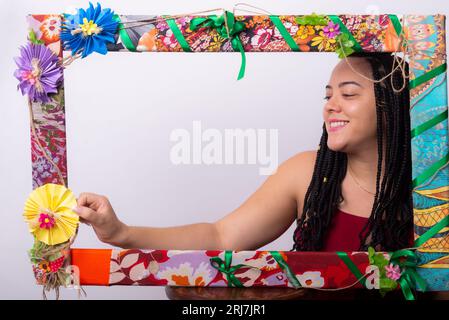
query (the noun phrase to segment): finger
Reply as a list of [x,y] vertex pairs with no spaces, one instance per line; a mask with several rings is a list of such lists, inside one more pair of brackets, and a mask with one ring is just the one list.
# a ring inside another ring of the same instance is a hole
[[77,201],[78,206],[83,206],[92,208],[92,209],[96,210],[100,207],[101,201],[100,203],[101,196],[97,194],[93,193],[81,193]]
[[82,206],[75,206],[72,210],[79,215],[80,219],[81,218],[85,221],[90,224],[95,224],[95,223],[98,219],[98,215],[95,211],[88,207]]
[[80,222],[89,226],[91,226],[91,225],[88,221],[83,218],[80,217],[79,220]]

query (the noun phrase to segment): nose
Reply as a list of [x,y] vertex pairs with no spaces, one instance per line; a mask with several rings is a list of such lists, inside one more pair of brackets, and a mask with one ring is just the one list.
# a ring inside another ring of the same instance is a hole
[[339,102],[335,96],[331,96],[327,101],[324,107],[324,111],[329,113],[333,112],[338,113],[342,111],[342,109]]

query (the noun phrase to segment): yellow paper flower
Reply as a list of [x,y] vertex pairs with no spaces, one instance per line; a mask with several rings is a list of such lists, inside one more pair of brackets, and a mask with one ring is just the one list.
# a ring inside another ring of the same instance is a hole
[[74,194],[64,186],[55,184],[46,184],[37,188],[31,193],[26,202],[23,215],[29,227],[29,231],[40,241],[48,245],[56,245],[67,241],[75,234],[79,221],[79,216],[71,210],[77,203]]

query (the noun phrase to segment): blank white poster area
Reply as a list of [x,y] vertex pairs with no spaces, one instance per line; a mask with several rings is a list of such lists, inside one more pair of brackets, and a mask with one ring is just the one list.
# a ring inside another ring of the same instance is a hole
[[[130,225],[161,227],[215,221],[237,208],[268,178],[267,171],[301,151],[317,149],[322,131],[322,111],[324,104],[325,86],[338,59],[333,53],[247,53],[247,66],[245,78],[236,80],[240,64],[240,53],[137,53],[111,52],[104,56],[94,54],[85,59],[75,61],[65,72],[65,84],[69,186],[77,196],[82,192],[93,192],[107,196],[120,219]],[[105,295],[109,298],[165,299],[163,287],[88,287],[89,298],[100,298]],[[82,225],[74,247],[97,248],[109,247],[99,241],[90,227]],[[295,223],[280,238],[260,249],[291,250]],[[250,144],[230,146],[229,137],[237,133],[239,128],[256,139]],[[180,165],[178,156],[190,149]]]

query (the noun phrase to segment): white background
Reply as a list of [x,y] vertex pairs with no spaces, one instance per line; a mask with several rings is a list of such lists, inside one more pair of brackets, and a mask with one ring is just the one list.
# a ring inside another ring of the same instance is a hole
[[[297,53],[247,54],[247,71],[244,80],[236,81],[240,60],[240,54],[220,54],[112,53],[105,56],[94,54],[83,60],[74,62],[65,73],[69,186],[77,195],[81,192],[94,192],[108,196],[120,218],[131,225],[165,226],[214,221],[238,207],[267,178],[258,174],[258,165],[188,165],[174,166],[169,159],[169,152],[173,143],[168,140],[171,130],[182,128],[192,131],[192,121],[201,120],[203,128],[230,129],[234,128],[279,129],[279,163],[299,152],[316,148],[321,134],[324,89],[333,67],[339,61],[335,54],[309,54]],[[88,6],[88,1],[12,1],[0,0],[0,17],[3,29],[0,58],[0,251],[0,299],[41,299],[41,288],[35,285],[26,251],[32,246],[32,239],[22,218],[23,203],[31,191],[31,170],[29,124],[26,100],[16,91],[17,81],[12,75],[16,67],[12,58],[18,54],[18,47],[26,42],[27,28],[25,18],[27,14],[67,12],[74,8]],[[446,1],[254,1],[250,3],[277,14],[308,14],[314,12],[328,14],[365,14],[370,12],[404,14],[448,14],[449,6]],[[179,14],[221,7],[232,9],[235,1],[215,1],[209,5],[204,1],[102,1],[102,5],[122,14]],[[166,299],[163,287],[86,287],[87,299]],[[75,247],[96,248],[108,247],[98,241],[92,229],[82,225]],[[285,234],[264,248],[283,250],[291,250],[293,225]],[[63,290],[62,299],[77,298],[73,291]]]

